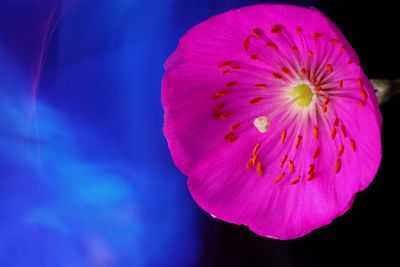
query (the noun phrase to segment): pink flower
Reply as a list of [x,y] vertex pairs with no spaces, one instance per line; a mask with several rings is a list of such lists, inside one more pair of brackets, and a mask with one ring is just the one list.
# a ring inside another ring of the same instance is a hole
[[181,40],[177,49],[166,63],[166,71],[162,85],[162,97],[165,114],[164,130],[175,163],[189,178],[188,183],[191,194],[197,203],[211,215],[228,222],[247,225],[255,232],[261,235],[281,239],[288,239],[300,237],[321,226],[327,224],[350,208],[356,192],[363,190],[370,184],[379,166],[381,155],[380,131],[381,117],[373,88],[361,69],[358,57],[345,38],[332,22],[317,10],[285,5],[258,5],[235,10],[213,17],[191,29]]

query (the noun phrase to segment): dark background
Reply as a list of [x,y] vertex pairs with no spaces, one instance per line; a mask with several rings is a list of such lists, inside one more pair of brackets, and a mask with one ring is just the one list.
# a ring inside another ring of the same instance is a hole
[[[352,208],[344,215],[338,218],[331,224],[321,228],[300,239],[288,241],[273,240],[257,236],[244,227],[228,224],[214,220],[205,214],[203,219],[205,223],[204,232],[206,250],[204,259],[199,266],[309,266],[400,266],[399,248],[400,226],[399,216],[400,208],[399,194],[400,182],[399,166],[400,132],[398,125],[400,113],[399,107],[400,101],[400,96],[395,96],[387,103],[381,106],[383,121],[382,139],[383,145],[383,159],[377,176],[367,190],[357,194]],[[393,79],[400,78],[400,46],[397,40],[400,36],[400,14],[396,1],[369,0],[359,1],[324,0],[317,3],[318,8],[330,18],[343,32],[357,52],[368,77],[384,79]]]

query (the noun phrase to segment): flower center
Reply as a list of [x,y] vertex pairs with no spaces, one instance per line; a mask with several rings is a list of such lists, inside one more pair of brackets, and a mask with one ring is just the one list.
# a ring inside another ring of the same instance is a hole
[[300,106],[305,107],[309,105],[312,101],[313,97],[313,93],[311,88],[308,85],[304,84],[300,84],[298,85],[297,85],[292,89],[291,94],[294,99],[295,102]]

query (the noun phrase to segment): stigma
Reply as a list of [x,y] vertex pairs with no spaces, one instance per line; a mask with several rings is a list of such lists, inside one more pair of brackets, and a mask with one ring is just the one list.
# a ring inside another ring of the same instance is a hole
[[307,85],[303,83],[301,84],[299,84],[293,87],[290,93],[292,97],[294,102],[299,106],[302,107],[306,107],[310,105],[313,99],[313,92],[311,88]]

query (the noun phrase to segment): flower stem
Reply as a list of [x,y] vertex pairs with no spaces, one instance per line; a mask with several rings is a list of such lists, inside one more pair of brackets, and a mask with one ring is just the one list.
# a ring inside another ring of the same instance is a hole
[[399,93],[400,93],[400,79],[394,80],[385,80],[371,79],[371,83],[373,84],[378,100],[379,104],[381,105],[385,103],[393,96]]

